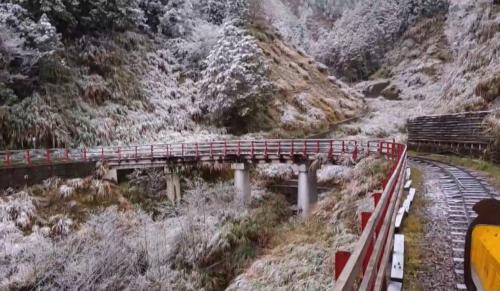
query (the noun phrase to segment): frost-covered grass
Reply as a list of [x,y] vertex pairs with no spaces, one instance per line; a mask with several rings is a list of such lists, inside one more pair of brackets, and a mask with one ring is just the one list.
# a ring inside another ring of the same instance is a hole
[[[116,194],[104,196],[98,195],[97,180],[74,179],[66,181],[51,179],[42,185],[33,187],[12,195],[0,202],[0,289],[24,288],[46,290],[60,289],[77,290],[106,290],[110,289],[143,290],[157,289],[168,290],[220,290],[253,259],[273,234],[273,228],[289,216],[288,203],[280,195],[270,195],[256,191],[250,209],[242,209],[235,200],[233,186],[225,181],[212,184],[197,180],[188,183],[183,204],[174,210],[166,204],[163,208],[163,215],[154,215],[131,205],[124,189],[113,186],[107,189]],[[73,212],[90,211],[83,217],[74,217]],[[120,198],[109,201],[113,195]],[[157,204],[158,209],[162,210],[162,204]],[[64,200],[57,203],[51,199]]]
[[[389,164],[382,160],[367,158],[358,163],[352,171],[350,178],[344,181],[343,190],[338,193],[331,193],[318,203],[311,217],[306,220],[292,220],[280,227],[271,240],[265,255],[256,260],[246,271],[232,282],[227,290],[273,290],[277,289],[290,290],[328,290],[333,288],[334,282],[332,274],[334,265],[333,254],[338,250],[351,250],[360,233],[359,222],[359,216],[362,211],[367,211],[373,208],[373,203],[367,192],[379,187],[384,177],[389,171]],[[338,171],[338,179],[343,179],[343,174]]]

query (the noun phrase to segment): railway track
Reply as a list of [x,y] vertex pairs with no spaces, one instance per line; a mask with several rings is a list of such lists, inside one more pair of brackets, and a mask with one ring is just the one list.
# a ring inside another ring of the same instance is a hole
[[465,237],[469,225],[477,215],[472,208],[476,203],[484,199],[492,198],[500,200],[500,196],[488,183],[484,178],[478,176],[463,168],[442,162],[435,161],[423,158],[411,158],[413,162],[430,167],[438,171],[443,174],[439,178],[441,188],[445,198],[449,237],[451,238],[452,258],[456,281],[456,290],[467,290],[463,277],[464,273],[464,259]]

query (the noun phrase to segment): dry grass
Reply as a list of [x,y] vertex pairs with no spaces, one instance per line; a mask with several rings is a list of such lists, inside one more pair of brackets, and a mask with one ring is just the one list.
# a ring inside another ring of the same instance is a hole
[[[290,47],[273,33],[261,27],[251,27],[250,32],[257,40],[258,44],[268,59],[271,71],[270,78],[276,85],[277,89],[274,102],[267,108],[263,118],[271,119],[273,124],[280,125],[272,131],[270,135],[282,137],[301,136],[327,130],[332,123],[336,123],[359,114],[363,109],[364,105],[362,101],[345,92],[340,87],[329,80],[327,72],[323,71],[313,59]],[[298,111],[294,122],[289,124],[283,124],[281,117],[283,113],[284,104],[289,105]],[[301,101],[307,100],[306,105]]]
[[405,290],[424,290],[421,285],[419,278],[419,274],[424,271],[423,261],[425,256],[421,246],[425,244],[425,226],[427,223],[428,219],[425,214],[425,210],[429,202],[424,194],[424,180],[423,173],[417,168],[412,168],[412,177],[413,185],[416,189],[416,195],[413,202],[411,212],[403,224],[405,237],[405,272],[403,285],[405,286]]

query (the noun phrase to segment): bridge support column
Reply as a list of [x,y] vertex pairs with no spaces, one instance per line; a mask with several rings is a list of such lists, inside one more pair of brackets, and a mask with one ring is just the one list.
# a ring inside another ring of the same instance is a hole
[[103,180],[110,181],[117,184],[118,182],[118,173],[117,169],[107,169],[105,173],[104,172]]
[[182,196],[180,181],[180,176],[178,171],[174,169],[169,168],[165,168],[166,183],[167,189],[167,195],[170,201],[174,204],[178,204],[181,202]]
[[245,205],[249,203],[251,196],[250,175],[249,168],[249,164],[245,163],[236,163],[231,165],[231,168],[236,171],[234,177],[235,188],[238,200],[240,204]]
[[298,185],[298,207],[299,211],[303,217],[307,217],[310,215],[312,208],[317,201],[317,170],[310,170],[308,164],[302,164],[299,166]]

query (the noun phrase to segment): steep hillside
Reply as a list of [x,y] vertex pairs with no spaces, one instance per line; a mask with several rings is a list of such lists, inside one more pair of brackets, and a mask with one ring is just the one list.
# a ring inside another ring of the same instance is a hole
[[273,121],[269,124],[278,124],[280,130],[274,133],[280,135],[311,133],[327,129],[331,124],[359,115],[364,109],[364,102],[362,97],[342,83],[329,77],[327,68],[302,52],[292,48],[283,41],[279,35],[257,28],[253,28],[252,32],[258,40],[258,45],[262,50],[269,62],[270,73],[269,77],[275,86],[276,92],[267,112],[267,117]]

